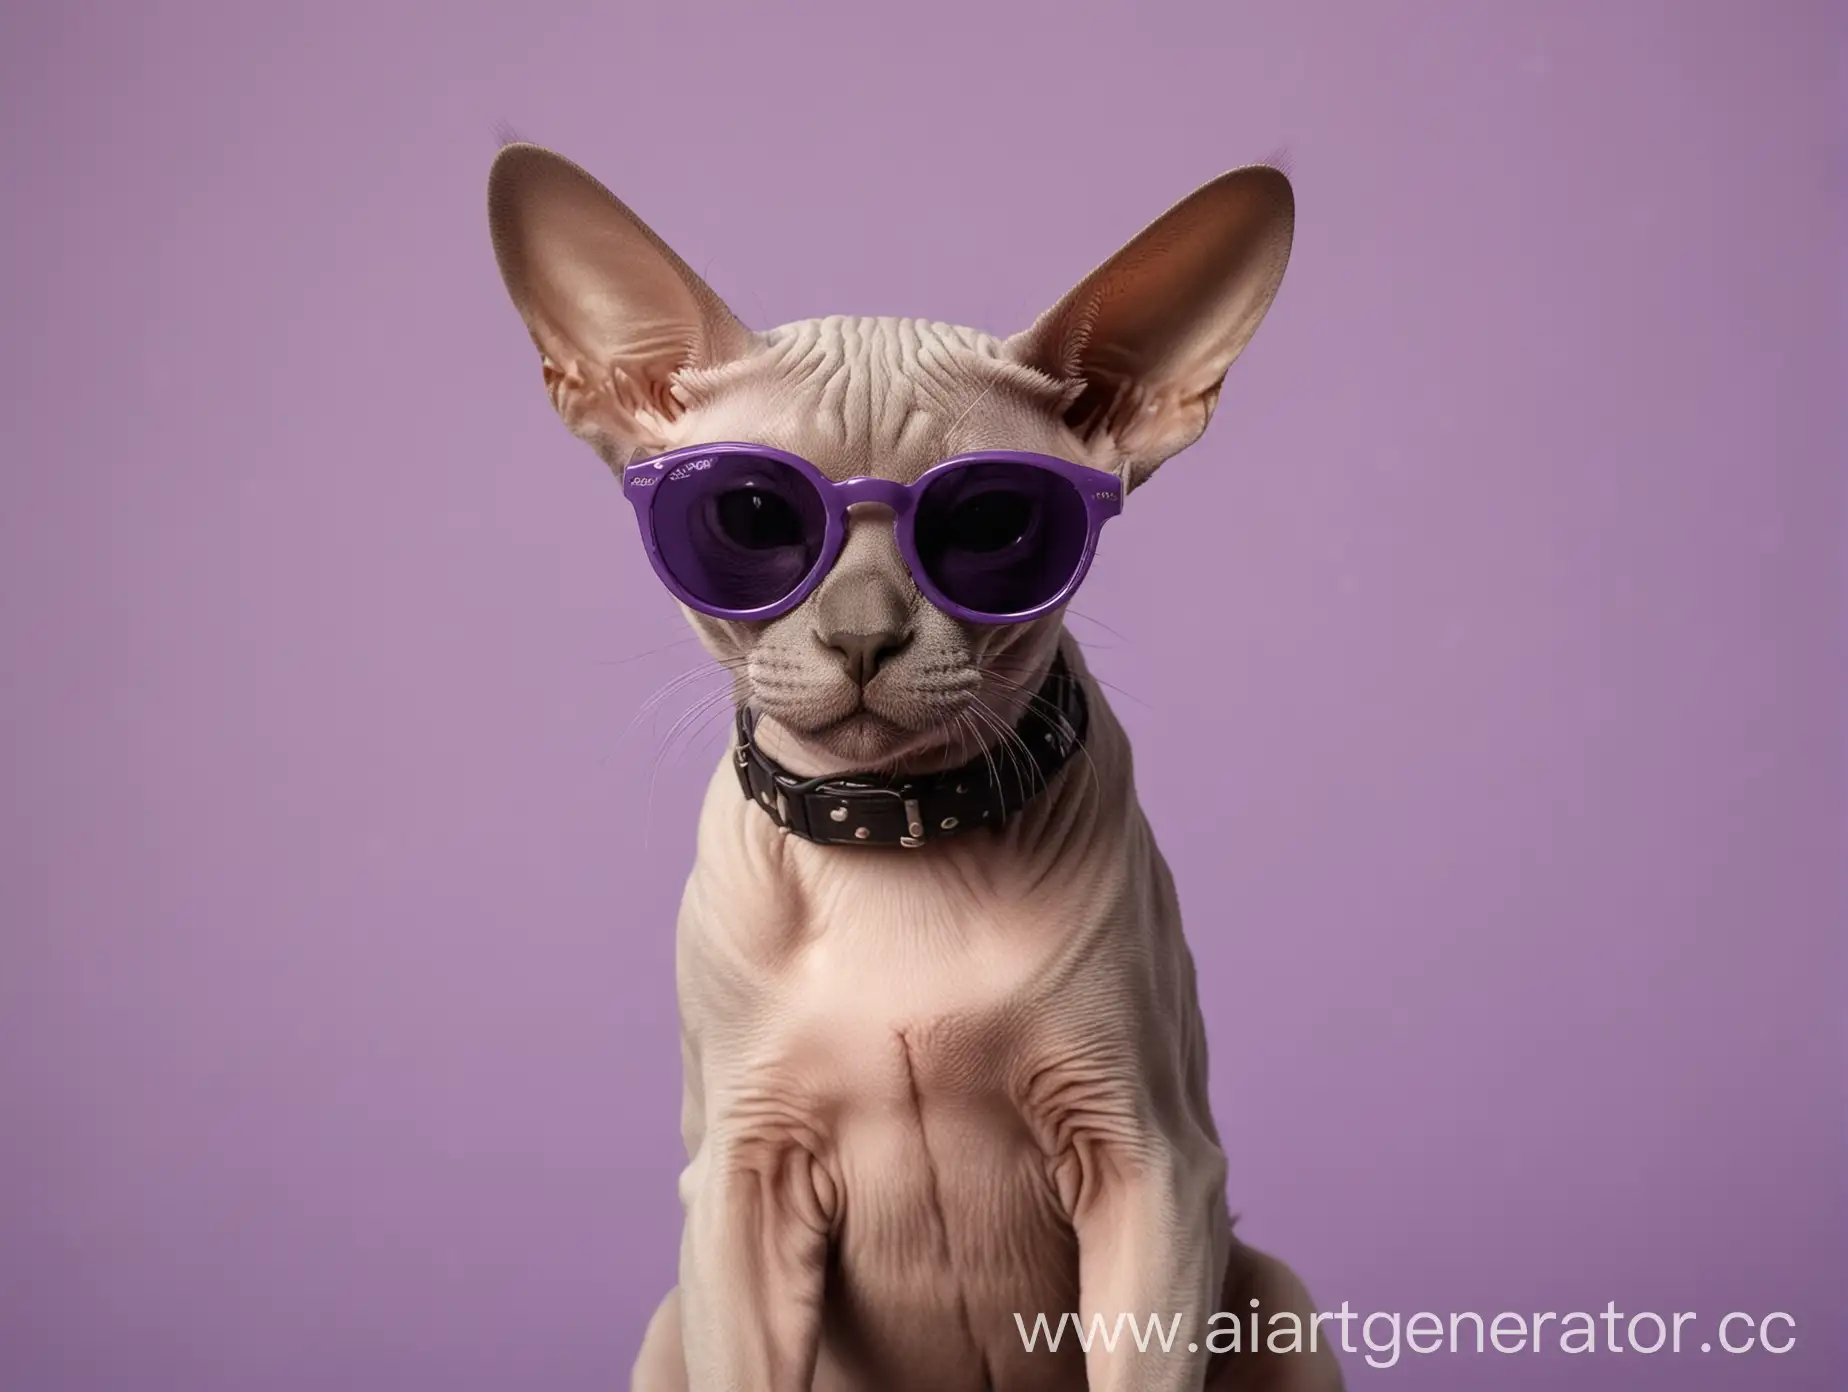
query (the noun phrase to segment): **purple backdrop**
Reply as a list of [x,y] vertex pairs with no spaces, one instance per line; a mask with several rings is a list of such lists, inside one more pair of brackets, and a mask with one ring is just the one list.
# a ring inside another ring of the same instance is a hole
[[483,186],[498,121],[580,159],[642,212],[753,323],[863,311],[1017,328],[1158,211],[1220,169],[1283,152],[1297,180],[1301,228],[1291,275],[1208,434],[1114,524],[1075,621],[1136,740],[1141,791],[1181,883],[1212,1031],[1217,1099],[1248,1234],[1296,1261],[1325,1305],[1367,1310],[1791,1311],[1799,1343],[1790,1355],[1419,1356],[1355,1383],[1443,1388],[1838,1389],[1844,1316],[1842,343],[1840,7],[1821,3],[1369,4],[982,4],[773,6],[14,4],[0,18],[4,267],[0,714],[0,1383],[8,1392],[576,1388],[621,1386],[644,1319],[673,1276],[679,1148],[670,926],[719,723],[669,739],[682,696],[625,740],[638,705],[697,656],[649,576],[615,483],[554,421],[488,250]]

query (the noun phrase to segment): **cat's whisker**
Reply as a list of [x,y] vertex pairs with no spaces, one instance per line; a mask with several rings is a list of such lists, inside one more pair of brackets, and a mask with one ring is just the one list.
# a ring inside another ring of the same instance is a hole
[[1000,786],[999,771],[981,729],[970,710],[966,708],[957,713],[957,719],[965,725],[980,752],[988,771],[991,784],[998,790]]
[[960,718],[961,712],[957,711],[952,714],[952,724],[956,741],[955,753],[958,765],[968,762],[971,756],[967,754],[969,731],[968,723]]
[[1086,673],[1083,679],[1091,682],[1097,687],[1111,691],[1144,708],[1151,710],[1156,709],[1153,705],[1118,685],[1092,674]]
[[1040,772],[1032,751],[1018,728],[1018,720],[1007,723],[1007,739],[1011,747],[1018,750],[1026,771],[1033,775],[1035,786],[1043,785],[1043,779],[1039,776]]
[[657,759],[663,762],[674,754],[676,742],[690,729],[694,729],[715,711],[730,704],[728,692],[708,692],[701,695],[678,716],[656,749]]
[[[654,727],[651,717],[659,713],[661,706],[671,697],[686,691],[690,687],[695,687],[701,678],[708,678],[716,674],[708,672],[677,680],[668,688],[657,693],[628,722],[617,741],[619,745],[627,741],[638,732],[645,722],[649,723],[652,731]],[[703,698],[706,693],[698,692],[696,696]]]
[[1044,697],[1007,677],[997,673],[988,673],[991,677],[1004,687],[1009,687],[1026,697],[1030,704],[1043,710],[1044,715],[1084,758],[1089,769],[1094,785],[1101,786],[1101,776],[1085,740],[1080,738],[1066,715]]
[[1079,737],[1078,733],[1064,713],[1045,698],[1008,678],[998,678],[1004,686],[1012,686],[1014,690],[1025,696],[1030,704],[1043,709],[1044,716],[1084,759],[1094,786],[1102,787],[1102,779],[1086,740]]
[[697,725],[703,717],[710,715],[715,708],[722,693],[707,693],[679,716],[670,728],[666,737],[657,747],[654,756],[650,759],[648,790],[645,803],[645,821],[644,850],[649,846],[652,826],[652,811],[658,777],[667,753],[677,734]]
[[715,699],[698,708],[697,717],[684,728],[676,739],[679,748],[670,747],[669,758],[677,765],[707,737],[722,719],[728,727],[735,708],[728,700]]
[[[988,704],[978,696],[973,698],[969,709],[1000,737],[998,747],[1006,756],[1013,773],[1022,792],[1030,796],[1035,789],[1033,780],[1029,779],[1015,747],[1025,749],[1024,744],[1005,722]],[[1029,756],[1026,768],[1033,767]]]
[[1064,713],[1052,702],[1037,691],[1001,673],[991,672],[986,675],[1005,690],[1023,699],[1028,708],[1040,711],[1050,723],[1054,723],[1060,732],[1074,742],[1079,742],[1076,731]]
[[1134,646],[1134,640],[1100,620],[1068,605],[1063,612],[1068,616],[1080,619],[1101,629],[1115,638],[1124,646]]
[[598,659],[596,665],[613,666],[625,666],[698,641],[698,636],[690,634],[657,647],[616,659]]
[[702,680],[721,675],[730,675],[735,680],[738,673],[743,667],[743,660],[714,659],[674,677],[643,702],[619,739],[626,740],[646,718],[671,696]]
[[[1146,709],[1155,709],[1152,705],[1129,691],[1090,672],[1080,675],[1074,674],[1080,681],[1089,682],[1095,686],[1109,690]],[[993,672],[984,674],[999,680],[1006,681],[1013,680]],[[1018,687],[1020,683],[1013,683]]]

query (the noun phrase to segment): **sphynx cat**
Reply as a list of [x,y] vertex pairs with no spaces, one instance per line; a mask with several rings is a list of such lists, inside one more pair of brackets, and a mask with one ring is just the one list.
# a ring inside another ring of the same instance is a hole
[[[966,764],[977,741],[990,765],[1017,756],[1008,740],[1058,658],[1085,690],[1084,746],[1006,823],[914,846],[824,844],[794,834],[741,791],[731,753],[710,781],[678,923],[677,968],[684,1071],[684,1234],[677,1283],[654,1314],[632,1373],[634,1392],[1198,1392],[1198,1388],[1336,1392],[1342,1378],[1304,1286],[1285,1264],[1238,1241],[1227,1212],[1227,1163],[1209,1106],[1204,1029],[1173,883],[1135,796],[1130,748],[1056,610],[1019,623],[969,623],[925,599],[896,544],[892,511],[874,503],[852,507],[837,561],[800,605],[768,621],[725,620],[682,604],[703,646],[727,669],[763,754],[793,775],[924,774]],[[753,332],[623,203],[577,165],[533,145],[508,145],[488,182],[491,237],[505,285],[537,349],[554,409],[613,469],[691,445],[740,441],[798,454],[832,479],[914,480],[934,463],[973,449],[1030,451],[1105,471],[1133,491],[1205,430],[1226,374],[1273,302],[1290,253],[1295,205],[1288,178],[1268,166],[1223,174],[1175,205],[1024,331],[1007,338],[921,320],[829,317]],[[1052,1330],[1068,1312],[1084,1325],[1180,1321],[1169,1349],[1122,1337],[1026,1346],[1040,1314]],[[1303,1351],[1276,1340],[1279,1312],[1298,1321]]]

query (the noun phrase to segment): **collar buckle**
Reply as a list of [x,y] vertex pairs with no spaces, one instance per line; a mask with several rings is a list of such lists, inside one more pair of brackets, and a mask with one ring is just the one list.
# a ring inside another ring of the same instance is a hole
[[900,836],[899,845],[905,848],[919,848],[925,844],[924,834],[925,832],[918,800],[914,798],[904,798],[902,802],[906,821],[908,834]]

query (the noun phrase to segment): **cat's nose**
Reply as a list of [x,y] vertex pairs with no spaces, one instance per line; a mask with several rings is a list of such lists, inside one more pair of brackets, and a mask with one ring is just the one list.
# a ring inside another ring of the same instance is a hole
[[910,637],[909,633],[884,630],[869,632],[840,629],[821,634],[823,644],[844,656],[847,674],[863,687],[868,684],[884,663],[903,649]]

